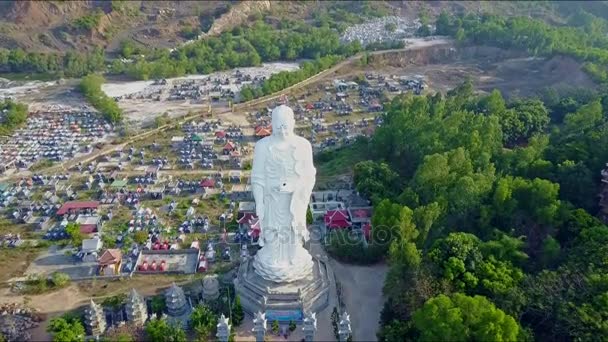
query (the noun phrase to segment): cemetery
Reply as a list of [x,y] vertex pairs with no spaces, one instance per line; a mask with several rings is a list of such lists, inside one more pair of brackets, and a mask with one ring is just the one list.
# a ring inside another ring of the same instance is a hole
[[421,24],[418,20],[409,20],[405,18],[393,16],[387,16],[367,21],[364,23],[348,27],[342,35],[341,40],[345,42],[359,41],[364,46],[374,43],[381,43],[388,42],[403,41],[407,38],[411,38],[415,36],[416,31],[420,28]]
[[102,142],[107,141],[113,130],[112,126],[97,114],[85,107],[79,109],[71,108],[50,108],[30,113],[25,126],[15,131],[16,132],[0,145],[0,171],[6,173],[28,168],[43,159],[56,162],[60,162],[89,153],[93,150],[94,146]]
[[282,71],[292,71],[298,68],[298,63],[289,63],[275,62],[273,63],[265,63],[258,67],[245,67],[227,71],[216,72],[205,75],[194,75],[182,77],[130,82],[110,81],[102,86],[102,90],[109,96],[118,101],[118,105],[124,110],[130,120],[141,125],[149,124],[156,117],[166,113],[171,117],[183,115],[190,111],[201,110],[218,107],[230,107],[231,103],[238,102],[240,89],[246,85],[257,86],[268,77]]

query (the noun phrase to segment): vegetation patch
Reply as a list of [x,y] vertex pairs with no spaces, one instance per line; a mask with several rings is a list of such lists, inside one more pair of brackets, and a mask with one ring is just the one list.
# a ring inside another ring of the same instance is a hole
[[107,120],[113,123],[117,123],[121,121],[123,117],[122,111],[117,104],[115,100],[105,94],[101,89],[101,87],[105,80],[102,75],[92,74],[82,78],[78,88],[83,94],[89,103],[101,112]]

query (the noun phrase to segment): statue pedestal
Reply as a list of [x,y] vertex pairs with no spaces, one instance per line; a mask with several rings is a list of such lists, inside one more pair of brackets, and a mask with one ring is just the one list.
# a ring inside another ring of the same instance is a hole
[[332,270],[326,262],[313,257],[313,266],[310,274],[298,280],[279,283],[267,280],[257,274],[253,266],[253,259],[249,258],[240,265],[237,277],[234,281],[235,289],[240,297],[242,305],[245,311],[253,315],[259,311],[264,312],[271,316],[279,312],[294,314],[298,311],[302,320],[304,312],[319,312],[328,305],[330,286],[334,278]]

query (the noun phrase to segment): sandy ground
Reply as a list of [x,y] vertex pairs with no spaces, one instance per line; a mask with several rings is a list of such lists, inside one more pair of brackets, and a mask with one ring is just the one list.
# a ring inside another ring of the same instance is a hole
[[[194,103],[188,100],[184,101],[171,101],[165,100],[159,101],[155,101],[151,99],[129,99],[123,98],[118,102],[119,106],[124,112],[127,118],[134,124],[143,126],[152,122],[156,117],[165,113],[174,118],[192,112],[207,111],[211,108],[207,101]],[[235,71],[238,70],[253,77],[268,77],[282,71],[292,71],[299,68],[299,63],[276,62],[274,63],[265,63],[258,67],[247,67],[224,71],[203,75],[191,75],[183,77],[171,78],[167,79],[169,85],[164,88],[167,89],[176,81],[190,80],[215,79],[233,78]],[[109,82],[103,85],[102,89],[108,96],[115,97],[144,92],[153,84],[153,81],[133,81],[131,82]],[[219,106],[227,107],[228,103],[220,100],[220,104],[213,104],[213,109]],[[233,83],[229,87],[236,92],[240,91],[240,86]],[[246,121],[242,120],[240,121],[246,123]]]

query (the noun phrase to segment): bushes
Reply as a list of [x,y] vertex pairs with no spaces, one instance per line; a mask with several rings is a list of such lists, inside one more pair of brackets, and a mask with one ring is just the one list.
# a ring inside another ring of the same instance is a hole
[[25,123],[27,119],[28,113],[28,106],[25,104],[13,102],[11,99],[7,99],[0,102],[0,113],[5,113],[1,116],[3,116],[3,120],[0,126],[0,134],[7,135],[19,126]]
[[65,273],[60,272],[56,272],[52,274],[51,279],[52,284],[56,287],[62,287],[66,286],[70,283],[71,279],[69,275]]
[[50,74],[59,77],[80,77],[92,72],[103,70],[105,67],[104,50],[97,48],[91,53],[77,53],[69,50],[66,54],[29,52],[29,54],[19,48],[11,50],[0,49],[0,72],[27,73],[39,73]]
[[86,99],[97,109],[102,113],[107,120],[113,123],[121,122],[123,114],[121,110],[113,99],[109,97],[100,89],[105,80],[102,75],[92,74],[83,78],[79,86],[79,90],[83,93]]
[[190,326],[196,333],[198,337],[202,340],[206,340],[215,328],[217,324],[217,316],[205,305],[200,304],[194,308],[190,317]]
[[303,81],[324,70],[329,68],[339,62],[343,58],[340,56],[331,55],[320,58],[318,58],[312,62],[304,62],[301,67],[301,68],[295,71],[283,71],[273,75],[263,82],[260,87],[254,87],[246,86],[241,89],[241,101],[247,101],[264,96],[269,95],[289,87]]
[[54,272],[50,278],[43,277],[37,276],[29,276],[25,282],[25,286],[22,291],[23,293],[28,294],[39,294],[59,289],[69,285],[71,280],[70,276],[64,273],[58,272]]
[[53,341],[62,342],[79,342],[84,340],[85,332],[81,317],[75,315],[70,313],[68,313],[60,317],[53,318],[50,322],[46,330],[53,335]]
[[81,17],[75,20],[72,25],[76,28],[79,29],[89,30],[89,31],[98,26],[102,16],[104,15],[103,10],[97,9],[94,13],[87,15]]

